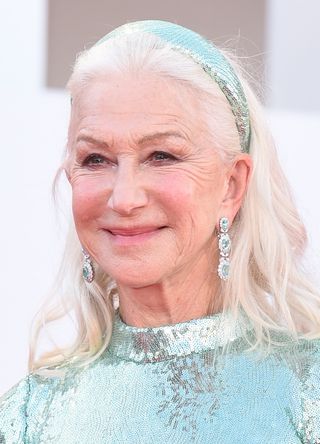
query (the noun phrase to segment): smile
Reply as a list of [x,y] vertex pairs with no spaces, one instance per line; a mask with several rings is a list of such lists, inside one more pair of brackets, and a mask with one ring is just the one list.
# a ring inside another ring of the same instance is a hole
[[136,228],[125,229],[123,228],[112,228],[105,230],[109,235],[110,240],[117,245],[122,246],[138,245],[152,238],[161,232],[164,227],[138,227]]

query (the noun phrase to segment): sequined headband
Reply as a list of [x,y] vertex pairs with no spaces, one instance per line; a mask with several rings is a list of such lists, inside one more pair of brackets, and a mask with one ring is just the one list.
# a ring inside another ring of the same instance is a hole
[[190,57],[203,68],[218,85],[230,104],[232,110],[239,135],[241,148],[242,152],[249,152],[250,138],[250,121],[247,101],[241,84],[233,68],[223,54],[210,42],[192,30],[183,27],[166,21],[150,20],[127,23],[115,29],[106,35],[95,44],[98,45],[110,39],[118,36],[141,32],[150,33],[171,44],[173,48]]

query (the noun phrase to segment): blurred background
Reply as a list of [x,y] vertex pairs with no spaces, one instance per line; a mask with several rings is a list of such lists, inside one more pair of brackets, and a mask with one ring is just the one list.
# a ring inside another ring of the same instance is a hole
[[[0,378],[0,395],[25,375],[27,371],[28,339],[31,320],[49,289],[59,264],[70,208],[70,196],[66,182],[62,179],[57,208],[52,201],[51,186],[64,150],[69,109],[69,99],[64,89],[77,53],[90,46],[98,39],[115,27],[128,21],[147,19],[169,20],[194,29],[219,45],[236,51],[250,75],[254,86],[265,105],[267,116],[277,144],[280,158],[289,179],[300,211],[309,231],[310,245],[307,257],[308,267],[319,283],[320,249],[319,215],[320,147],[320,4],[319,0],[182,0],[154,2],[147,0],[47,0],[0,0],[0,47],[1,51],[0,82],[1,173],[0,179],[1,217],[0,242],[0,342],[1,347]],[[69,334],[68,328],[61,327],[57,332],[63,340]]]

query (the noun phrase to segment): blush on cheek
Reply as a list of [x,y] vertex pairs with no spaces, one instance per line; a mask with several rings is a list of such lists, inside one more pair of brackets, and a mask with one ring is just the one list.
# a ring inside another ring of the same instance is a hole
[[192,203],[196,197],[195,192],[195,188],[192,182],[186,179],[186,177],[180,174],[172,174],[165,178],[165,180],[161,181],[157,184],[157,189],[160,193],[168,202],[172,202],[176,205],[182,206],[187,205]]
[[92,184],[81,183],[83,184],[78,183],[72,187],[72,205],[75,222],[82,222],[89,221],[98,217],[101,216],[106,209],[107,204],[108,194],[101,187],[95,186]]

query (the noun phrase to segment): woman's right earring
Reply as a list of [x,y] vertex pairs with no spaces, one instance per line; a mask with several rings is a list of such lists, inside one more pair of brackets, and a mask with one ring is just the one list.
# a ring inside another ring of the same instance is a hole
[[82,248],[83,257],[82,274],[83,277],[86,282],[91,283],[94,279],[94,270],[91,258],[89,254]]
[[218,243],[220,255],[218,269],[218,274],[220,278],[225,281],[229,278],[230,274],[230,262],[229,255],[231,248],[231,241],[230,237],[228,233],[229,227],[229,221],[227,217],[222,217],[219,221],[219,226]]

